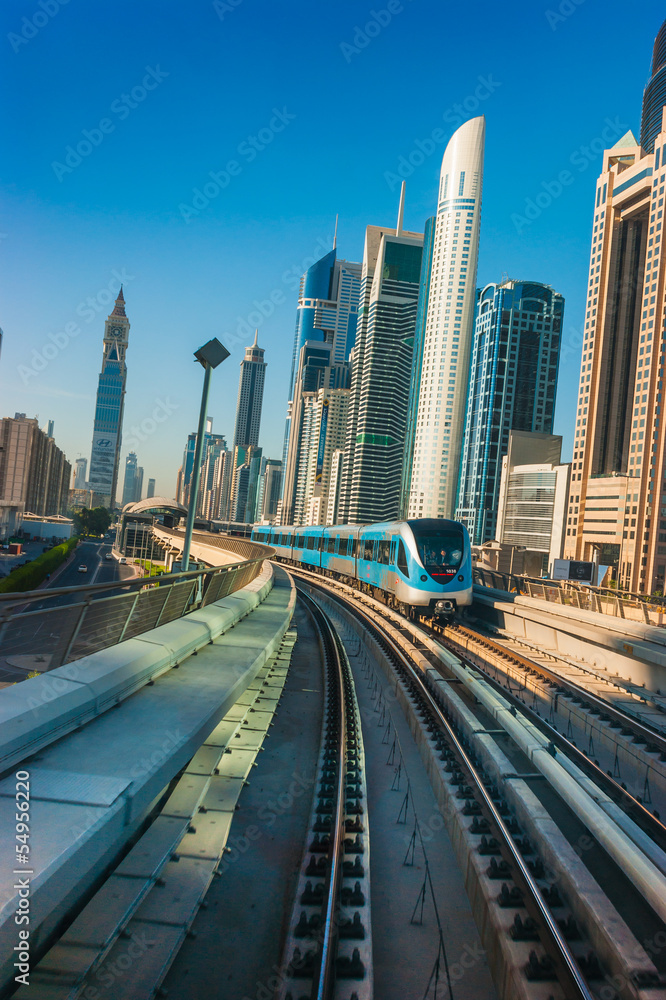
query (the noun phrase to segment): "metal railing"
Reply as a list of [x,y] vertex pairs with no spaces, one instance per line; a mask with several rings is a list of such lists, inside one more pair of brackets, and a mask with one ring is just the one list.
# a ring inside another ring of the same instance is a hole
[[[243,542],[253,557],[222,566],[119,582],[94,584],[87,587],[54,588],[23,593],[0,595],[0,666],[25,668],[32,666],[40,671],[49,670],[146,632],[179,618],[196,608],[204,607],[245,587],[259,574],[264,560],[272,555],[274,550],[267,546]],[[36,603],[52,606],[35,608]],[[12,664],[15,658],[26,658]]]
[[626,591],[590,586],[569,581],[535,579],[476,567],[473,572],[474,582],[482,586],[523,595],[582,610],[611,615],[625,619],[658,626],[666,624],[666,599],[660,596],[640,595]]

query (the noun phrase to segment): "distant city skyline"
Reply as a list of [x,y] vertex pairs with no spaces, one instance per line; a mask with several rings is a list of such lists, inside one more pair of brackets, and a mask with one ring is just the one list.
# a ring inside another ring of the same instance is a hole
[[[177,19],[156,18],[163,9],[149,0],[140,8],[120,0],[110,15],[103,4],[84,17],[69,4],[3,67],[20,99],[2,111],[11,140],[6,157],[2,250],[7,255],[0,387],[6,416],[17,410],[56,420],[58,443],[71,461],[89,451],[101,331],[121,282],[132,301],[132,368],[143,376],[127,383],[125,441],[156,478],[157,493],[172,493],[179,459],[173,448],[196,424],[197,381],[190,354],[205,336],[218,335],[239,361],[256,325],[273,361],[264,402],[263,454],[280,458],[293,335],[293,313],[300,275],[331,246],[337,213],[339,255],[359,260],[365,227],[374,219],[392,218],[401,180],[407,179],[406,229],[421,231],[436,199],[439,168],[444,147],[463,120],[486,115],[485,187],[478,283],[536,276],[562,291],[568,303],[555,430],[564,437],[563,458],[571,457],[577,373],[582,337],[590,227],[589,204],[605,146],[640,125],[640,95],[649,77],[650,48],[664,16],[661,5],[643,3],[623,27],[622,74],[602,59],[589,63],[590,46],[610,52],[624,7],[610,0],[601,23],[587,3],[556,24],[526,0],[507,12],[488,6],[473,54],[452,48],[444,65],[422,59],[423,40],[440,32],[464,33],[468,14],[412,4],[356,58],[346,62],[338,44],[349,37],[357,12],[343,4],[328,12],[296,1],[286,18],[266,2],[240,6],[222,23],[210,3]],[[401,95],[394,106],[374,106],[371,119],[354,111],[361,87],[399,65]],[[269,71],[246,82],[241,99],[230,105],[220,100],[220,58],[230,73],[242,72],[242,53],[251,50]],[[228,364],[214,378],[210,413],[230,441],[234,427],[234,381]],[[114,130],[59,178],[53,169],[107,113]],[[108,109],[146,75],[147,66],[164,74],[155,90],[122,117]],[[330,156],[323,162],[311,137],[321,126],[320,86],[335,87],[336,99],[327,103],[327,128],[337,137]],[[275,117],[274,107],[287,119],[251,160],[237,149]],[[96,72],[90,32],[100,30],[116,57],[102,78]],[[235,155],[242,171],[211,198],[202,190]],[[2,9],[7,34],[16,30],[24,11],[12,1]],[[316,56],[303,45],[313,29],[328,41]],[[527,138],[516,126],[515,108],[534,125]],[[193,203],[199,189],[197,214],[185,221],[178,206]],[[198,39],[196,60],[182,39]],[[175,129],[184,137],[175,151],[171,137]],[[257,32],[257,10],[266,28]]]

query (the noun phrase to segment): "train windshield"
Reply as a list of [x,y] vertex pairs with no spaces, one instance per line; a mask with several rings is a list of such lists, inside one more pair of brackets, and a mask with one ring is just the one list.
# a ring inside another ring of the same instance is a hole
[[434,579],[447,580],[452,578],[457,572],[462,562],[464,547],[464,539],[462,530],[453,524],[451,527],[426,529],[413,527],[414,534],[420,558],[425,569]]

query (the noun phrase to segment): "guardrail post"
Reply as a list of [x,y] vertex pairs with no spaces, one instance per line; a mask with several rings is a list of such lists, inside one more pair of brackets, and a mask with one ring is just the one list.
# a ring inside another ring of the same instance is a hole
[[81,610],[69,641],[57,667],[65,663],[73,647],[75,641],[79,633],[85,615],[89,606],[92,602],[92,598],[87,598]]
[[120,643],[123,639],[129,623],[134,611],[140,595],[141,591],[139,590],[136,594],[133,602],[131,608],[128,613],[123,628],[119,637],[116,644]]

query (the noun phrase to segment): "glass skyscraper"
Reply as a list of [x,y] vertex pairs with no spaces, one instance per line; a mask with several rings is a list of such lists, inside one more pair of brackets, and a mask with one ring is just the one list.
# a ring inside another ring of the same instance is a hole
[[[300,285],[283,457],[283,484],[282,523],[304,523],[308,515],[308,500],[299,481],[299,469],[303,468],[305,442],[310,433],[311,402],[306,395],[323,389],[334,390],[349,388],[349,356],[356,340],[361,264],[338,259],[334,248],[305,272]],[[328,485],[322,479],[318,488],[324,493]]]
[[125,361],[130,324],[125,312],[125,301],[121,286],[114,308],[105,323],[102,369],[99,378],[96,403],[88,488],[103,497],[106,506],[114,507],[116,496],[122,434],[122,427],[127,370]]
[[264,360],[264,351],[257,343],[258,331],[255,331],[255,339],[253,345],[246,347],[244,357],[240,363],[240,372],[234,440],[234,446],[247,447],[258,445],[258,441],[261,418],[266,364]]
[[664,105],[666,105],[666,20],[662,25],[654,43],[653,52],[651,77],[644,91],[641,122],[640,144],[645,151],[649,153],[654,152],[655,140],[662,130],[662,120]]
[[351,396],[339,504],[339,516],[344,522],[361,523],[394,519],[399,515],[402,476],[423,246],[423,234],[404,231],[402,227],[403,188],[397,228],[369,226],[366,230],[357,343],[353,353]]
[[510,280],[499,284],[489,284],[479,294],[469,377],[469,391],[461,459],[460,483],[456,519],[466,523],[473,545],[496,538],[498,503],[503,457],[507,452],[510,430],[552,434],[564,304],[564,298],[548,285]]
[[407,454],[409,489],[401,504],[410,517],[452,518],[455,512],[464,419],[468,387],[469,365],[474,316],[481,207],[485,134],[485,117],[477,117],[463,124],[449,140],[442,162],[437,210],[431,255],[426,267],[427,281],[421,281],[421,291],[428,299],[418,305],[424,328],[419,335],[422,351],[415,369],[411,397],[413,412],[410,420],[413,454]]

